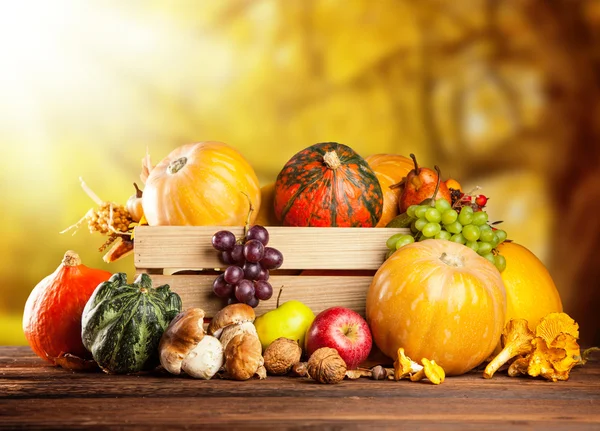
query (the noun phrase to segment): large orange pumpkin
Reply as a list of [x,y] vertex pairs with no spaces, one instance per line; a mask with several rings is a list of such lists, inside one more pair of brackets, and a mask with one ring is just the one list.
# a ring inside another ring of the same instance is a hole
[[375,173],[379,181],[383,194],[383,213],[376,227],[385,227],[398,213],[398,200],[403,188],[399,187],[393,189],[389,187],[398,183],[414,168],[414,164],[411,159],[401,155],[391,154],[374,154],[365,158]]
[[531,329],[535,329],[541,319],[551,312],[563,312],[561,298],[552,278],[545,266],[532,252],[523,246],[513,242],[504,242],[498,246],[499,253],[506,258],[506,268],[501,274],[507,292],[507,310],[506,321],[516,318],[522,318],[527,320]]
[[142,200],[144,213],[149,225],[244,225],[249,209],[249,197],[256,210],[252,212],[251,223],[255,219],[261,204],[261,197],[258,179],[252,167],[237,150],[223,143],[206,141],[182,146],[174,150],[155,167],[151,170],[144,189]]
[[419,363],[422,358],[434,360],[442,366],[448,375],[459,375],[469,371],[484,361],[494,350],[501,336],[505,321],[506,305],[505,289],[499,272],[491,263],[468,247],[450,241],[430,239],[402,247],[383,263],[375,275],[367,294],[366,315],[375,343],[384,354],[395,359],[398,348],[403,347],[407,355]]

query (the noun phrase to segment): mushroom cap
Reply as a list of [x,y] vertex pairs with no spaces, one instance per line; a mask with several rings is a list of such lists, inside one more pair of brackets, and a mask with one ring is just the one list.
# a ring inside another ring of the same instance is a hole
[[208,333],[218,338],[220,337],[222,329],[230,325],[246,322],[253,322],[255,319],[255,313],[253,308],[247,304],[239,303],[231,304],[222,309],[213,317],[208,329]]
[[579,338],[579,326],[568,314],[560,312],[550,313],[542,319],[536,328],[536,336],[544,339],[548,345],[552,343],[557,336],[561,333],[566,333],[572,335],[575,339]]
[[207,380],[213,377],[219,370],[223,364],[224,358],[224,353],[222,344],[218,339],[207,334],[190,353],[183,360],[181,368],[184,372],[193,377]]
[[218,337],[225,350],[231,340],[237,335],[243,333],[248,333],[258,337],[256,329],[252,321],[244,322],[227,326],[221,330],[220,337]]
[[405,353],[404,348],[400,347],[398,350],[398,357],[394,364],[394,376],[395,380],[399,380],[410,375],[420,371],[423,367],[410,359]]
[[247,333],[243,333],[235,336],[229,343],[225,350],[225,369],[232,378],[236,380],[248,380],[255,374],[263,364],[262,350],[262,346],[259,339],[254,335]]
[[205,334],[203,326],[205,312],[199,308],[190,308],[180,313],[172,320],[162,336],[159,345],[159,355],[161,365],[170,373],[178,375],[181,371],[182,362],[185,358],[198,344],[203,339]]

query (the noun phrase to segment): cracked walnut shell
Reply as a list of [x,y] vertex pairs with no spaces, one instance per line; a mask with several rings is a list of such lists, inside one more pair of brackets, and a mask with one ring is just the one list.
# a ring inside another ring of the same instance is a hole
[[268,373],[275,375],[283,375],[288,373],[294,365],[300,361],[302,350],[296,341],[284,337],[280,337],[272,342],[263,353],[264,361],[264,365]]
[[330,384],[337,383],[343,380],[346,374],[347,366],[344,360],[343,360],[335,349],[326,347],[323,347],[316,350],[309,359],[307,366],[308,375],[315,380],[320,383]]

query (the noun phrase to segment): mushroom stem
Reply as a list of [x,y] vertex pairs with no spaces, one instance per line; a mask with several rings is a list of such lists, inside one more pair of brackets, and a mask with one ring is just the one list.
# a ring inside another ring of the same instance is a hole
[[512,346],[507,346],[490,362],[489,362],[484,371],[483,376],[484,378],[488,379],[492,378],[495,372],[512,358],[518,355],[517,351],[513,350]]
[[506,325],[503,332],[502,337],[503,350],[487,365],[482,376],[487,379],[492,378],[495,372],[503,365],[515,356],[522,355],[531,352],[532,348],[533,332],[529,329],[527,320],[523,319],[511,319]]

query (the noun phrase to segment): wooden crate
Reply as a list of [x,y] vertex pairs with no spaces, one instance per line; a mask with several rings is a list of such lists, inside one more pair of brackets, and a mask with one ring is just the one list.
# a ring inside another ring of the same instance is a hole
[[[269,245],[278,249],[284,254],[284,262],[281,268],[272,272],[269,281],[274,287],[274,295],[270,300],[261,302],[256,309],[258,315],[275,308],[278,291],[283,286],[280,303],[294,299],[303,302],[316,313],[335,305],[351,308],[364,316],[366,293],[375,272],[383,262],[387,251],[386,240],[395,233],[409,233],[408,229],[353,228],[267,227],[270,235]],[[198,227],[168,226],[154,227],[142,226],[135,229],[134,261],[137,273],[149,273],[156,284],[167,284],[181,296],[184,308],[202,307],[210,318],[226,304],[212,293],[212,283],[216,277],[226,266],[219,261],[218,252],[211,247],[211,239],[214,233],[221,229],[231,230],[238,238],[244,232],[242,227],[220,227],[216,226]]]

